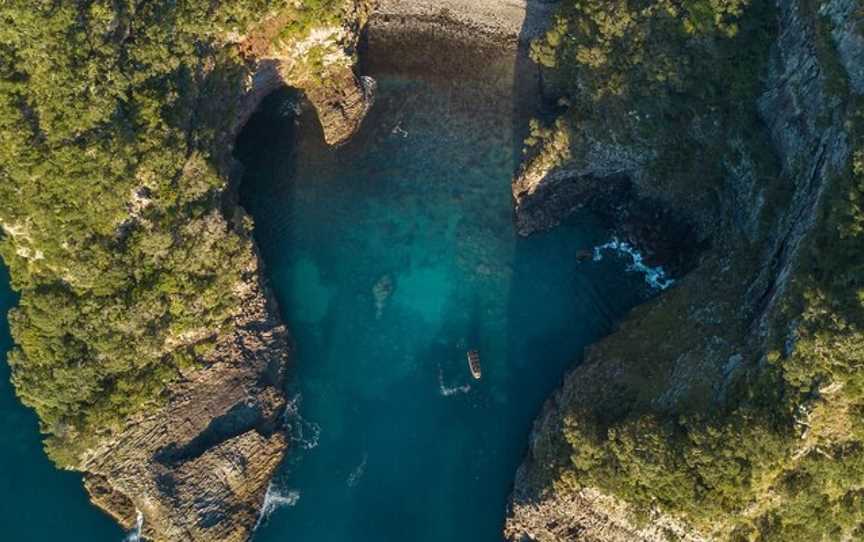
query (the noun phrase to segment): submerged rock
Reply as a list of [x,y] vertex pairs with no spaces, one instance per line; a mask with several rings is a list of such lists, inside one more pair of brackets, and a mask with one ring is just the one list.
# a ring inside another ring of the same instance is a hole
[[383,316],[383,311],[394,290],[394,283],[390,275],[384,275],[377,281],[372,290],[376,309],[376,318],[379,319]]

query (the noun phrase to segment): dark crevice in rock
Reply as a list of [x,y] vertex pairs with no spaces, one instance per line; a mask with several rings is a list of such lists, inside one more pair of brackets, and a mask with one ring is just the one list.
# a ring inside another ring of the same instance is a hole
[[608,176],[578,175],[562,170],[548,176],[552,181],[541,187],[532,196],[521,201],[516,214],[517,227],[525,227],[527,233],[553,227],[580,209],[588,210],[605,220],[613,234],[637,247],[650,265],[663,265],[674,278],[680,278],[696,267],[703,252],[711,247],[711,238],[700,238],[696,224],[679,211],[671,208],[655,198],[642,196],[638,192],[638,188],[626,173]]
[[276,428],[279,415],[265,412],[265,406],[255,401],[251,401],[243,403],[238,403],[225,414],[213,419],[203,431],[184,445],[171,444],[160,450],[154,455],[154,459],[163,465],[170,466],[186,462],[201,456],[207,451],[214,448],[231,439],[250,431],[254,430],[265,436],[271,435]]

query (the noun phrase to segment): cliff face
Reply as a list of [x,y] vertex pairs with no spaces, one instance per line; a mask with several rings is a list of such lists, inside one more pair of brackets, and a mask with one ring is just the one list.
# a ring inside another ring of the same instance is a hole
[[[215,332],[215,345],[210,354],[182,372],[182,377],[168,386],[164,406],[130,417],[121,429],[85,451],[75,469],[85,472],[85,486],[93,502],[130,530],[140,524],[143,538],[157,542],[180,541],[212,541],[241,542],[249,539],[258,521],[267,488],[290,443],[284,431],[285,392],[284,380],[291,353],[291,340],[266,285],[256,253],[247,253],[240,281],[233,286],[236,307],[230,320]],[[233,95],[218,96],[225,109],[235,111],[226,132],[217,139],[217,163],[227,170],[238,170],[230,154],[235,136],[267,95],[285,84],[301,89],[316,109],[328,144],[343,144],[357,131],[374,98],[374,80],[355,75],[356,47],[370,10],[371,2],[347,0],[333,26],[312,29],[303,40],[284,40],[277,37],[287,20],[279,16],[268,18],[246,36],[229,38],[226,43],[238,47],[247,60],[248,71]],[[201,227],[208,231],[232,231],[251,243],[251,232],[243,225],[244,214],[233,200],[236,186],[226,186],[227,217],[214,209]],[[183,171],[194,167],[190,161]]]
[[[745,528],[780,502],[773,477],[785,467],[768,467],[740,459],[735,482],[759,497],[738,513],[715,514],[697,527],[686,514],[670,514],[658,499],[649,505],[631,498],[632,487],[615,481],[615,476],[643,478],[648,485],[665,475],[651,469],[667,470],[671,481],[678,466],[691,462],[678,488],[658,491],[683,491],[700,474],[696,453],[713,460],[711,448],[701,449],[692,420],[711,419],[728,408],[742,380],[766,367],[766,354],[785,340],[787,357],[794,352],[797,323],[779,309],[794,281],[831,182],[848,167],[850,154],[845,103],[829,91],[831,74],[816,27],[831,19],[831,38],[854,92],[861,93],[861,22],[852,15],[861,6],[853,0],[822,1],[817,15],[810,2],[778,0],[776,4],[778,26],[757,108],[778,164],[774,180],[759,179],[743,146],[711,201],[663,182],[645,166],[653,156],[652,141],[618,134],[630,144],[610,145],[583,136],[577,160],[529,162],[513,183],[518,227],[525,234],[554,225],[575,208],[592,205],[610,212],[631,239],[662,262],[664,246],[678,242],[641,236],[640,216],[620,211],[644,200],[692,224],[695,242],[711,247],[696,256],[695,269],[682,277],[676,287],[632,312],[615,333],[588,349],[583,363],[567,376],[561,390],[548,401],[533,430],[528,456],[518,471],[505,533],[513,541],[722,540]],[[609,448],[619,469],[601,490],[589,476]],[[789,435],[788,451],[778,454],[788,469],[809,452],[805,443]],[[635,446],[643,474],[634,474],[624,459],[626,446]],[[700,479],[702,494],[683,498],[697,503],[722,490]],[[670,452],[667,446],[685,430],[691,438],[683,453]],[[606,196],[616,185],[629,187],[623,201]],[[639,432],[640,425],[656,423],[665,429]]]
[[359,76],[354,71],[360,37],[375,4],[376,0],[347,0],[342,3],[341,18],[329,24],[319,24],[301,40],[287,40],[280,37],[284,26],[290,22],[289,15],[279,14],[269,17],[245,36],[234,36],[232,40],[256,68],[247,81],[238,117],[237,130],[246,122],[262,99],[273,90],[286,85],[302,90],[317,112],[326,142],[332,145],[339,145],[346,142],[358,130],[363,119],[374,102],[375,82],[371,78]]
[[110,514],[129,530],[135,526],[138,513],[142,514],[144,538],[159,541],[246,541],[256,524],[267,487],[288,446],[282,427],[285,404],[283,377],[290,354],[289,337],[253,266],[243,271],[247,282],[238,285],[241,308],[232,325],[232,332],[220,334],[214,353],[206,360],[204,368],[189,370],[182,381],[171,387],[167,404],[155,412],[130,421],[122,432],[88,452],[80,464],[85,474],[85,485],[95,504]]

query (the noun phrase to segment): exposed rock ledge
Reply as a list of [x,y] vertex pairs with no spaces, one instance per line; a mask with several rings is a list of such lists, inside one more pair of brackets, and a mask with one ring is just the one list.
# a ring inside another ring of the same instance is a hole
[[484,33],[505,36],[518,37],[522,40],[528,40],[545,32],[557,0],[379,0],[375,13],[377,17],[384,18],[391,17],[420,20],[444,19],[456,22],[465,28],[478,30]]
[[[199,366],[188,370],[181,381],[168,388],[166,405],[130,420],[120,432],[85,452],[77,468],[85,473],[85,485],[94,503],[130,530],[143,518],[142,538],[156,542],[244,542],[252,536],[269,484],[288,447],[282,416],[285,410],[284,373],[291,351],[289,334],[268,291],[255,254],[250,254],[242,281],[235,286],[238,299],[237,312],[224,331],[212,330],[217,337],[216,350]],[[277,38],[284,22],[277,15],[265,20],[248,36],[229,36],[225,41],[239,47],[249,60],[250,71],[233,96],[216,97],[235,113],[231,127],[222,137],[222,154],[215,158],[224,165],[230,164],[233,139],[267,95],[286,84],[303,90],[317,111],[328,144],[344,144],[359,128],[374,99],[374,80],[355,75],[356,47],[372,6],[370,0],[344,0],[343,25],[313,30],[302,40],[286,43]],[[227,218],[214,211],[208,218],[208,228],[223,229],[229,227]],[[235,206],[234,230],[243,236],[242,211]],[[311,50],[326,52],[324,61],[309,60]]]
[[[111,515],[128,530],[134,527],[139,510],[144,519],[143,534],[146,539],[157,541],[243,542],[248,539],[257,520],[267,487],[287,448],[286,436],[281,432],[281,418],[285,405],[282,388],[283,372],[290,351],[287,331],[276,316],[277,312],[256,278],[257,268],[245,269],[248,280],[239,286],[241,312],[236,316],[234,332],[220,337],[216,350],[204,368],[190,371],[184,380],[171,389],[168,404],[159,410],[132,422],[115,438],[88,452],[80,467],[86,471],[85,484],[94,503]],[[214,227],[225,227],[221,217],[213,216]]]

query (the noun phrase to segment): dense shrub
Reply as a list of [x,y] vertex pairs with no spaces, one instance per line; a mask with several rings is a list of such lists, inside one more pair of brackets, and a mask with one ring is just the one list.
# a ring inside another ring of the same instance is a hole
[[[621,393],[614,410],[579,406],[564,407],[563,437],[570,457],[554,485],[560,493],[592,485],[626,500],[644,513],[660,508],[721,539],[794,541],[860,539],[864,534],[864,470],[864,229],[864,103],[850,92],[832,44],[829,24],[818,13],[818,2],[801,2],[818,34],[817,52],[826,76],[826,87],[843,106],[854,153],[845,172],[830,180],[818,224],[807,238],[765,351],[730,385],[724,401],[707,409],[698,406],[664,409]],[[766,179],[779,178],[755,108],[762,70],[774,32],[771,1],[612,1],[568,0],[548,35],[533,45],[532,52],[536,61],[557,69],[569,98],[571,124],[583,123],[597,134],[658,143],[653,174],[680,183],[671,189],[688,194],[717,190],[736,151],[730,141],[742,141]],[[711,118],[719,128],[714,141],[700,140],[691,128],[699,118]],[[795,328],[795,348],[789,348],[789,327]],[[632,359],[631,373],[639,373],[641,360]]]
[[224,44],[230,34],[234,40],[254,22],[281,11],[290,32],[306,32],[314,18],[338,19],[340,3],[330,0],[311,0],[305,4],[263,0],[201,0],[134,2],[126,0],[48,1],[14,0],[0,3],[0,225],[3,231],[0,250],[22,299],[10,318],[17,347],[9,357],[16,389],[23,402],[36,409],[48,438],[49,453],[62,464],[74,465],[76,452],[102,434],[121,427],[126,417],[158,403],[167,383],[177,378],[181,367],[200,359],[200,353],[236,310],[235,287],[253,256],[246,233],[231,230],[219,212],[227,171],[224,141],[220,140],[230,123],[232,99],[245,70],[238,54]]

